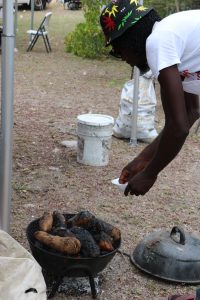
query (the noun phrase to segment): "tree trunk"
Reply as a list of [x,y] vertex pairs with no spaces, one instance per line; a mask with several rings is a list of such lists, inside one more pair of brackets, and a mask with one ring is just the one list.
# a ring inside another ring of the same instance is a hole
[[176,11],[179,12],[180,10],[180,4],[179,0],[175,0]]

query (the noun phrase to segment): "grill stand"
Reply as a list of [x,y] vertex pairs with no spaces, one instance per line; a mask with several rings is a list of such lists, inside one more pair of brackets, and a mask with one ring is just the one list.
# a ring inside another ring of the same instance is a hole
[[[65,274],[55,277],[55,275],[51,274],[53,279],[52,282],[54,281],[54,283],[51,283],[52,287],[51,286],[51,290],[48,295],[48,299],[51,299],[56,293],[63,280],[64,277],[70,277],[68,272],[67,276],[65,272]],[[91,288],[92,298],[95,299],[97,295],[97,292],[95,284],[94,278],[90,271],[86,269],[83,269],[84,273],[85,273],[85,277],[88,277],[89,279],[90,286]],[[43,270],[43,274],[46,282],[47,282],[48,272],[45,270]],[[66,271],[69,271],[67,272],[78,269],[76,267],[76,266],[74,267],[72,267]]]
[[63,277],[58,277],[60,278],[57,278],[55,282],[52,286],[50,293],[49,291],[48,299],[52,298],[52,296],[53,298],[58,289],[61,283],[62,283]]

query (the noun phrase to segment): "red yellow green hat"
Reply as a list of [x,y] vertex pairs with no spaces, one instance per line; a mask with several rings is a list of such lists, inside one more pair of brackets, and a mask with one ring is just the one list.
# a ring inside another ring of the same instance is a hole
[[127,29],[131,27],[135,24],[144,16],[152,10],[152,8],[148,8],[144,6],[139,4],[139,0],[113,0],[106,6],[105,6],[101,14],[100,19],[101,26],[106,37],[107,42],[107,46],[108,45],[115,39],[122,35]]

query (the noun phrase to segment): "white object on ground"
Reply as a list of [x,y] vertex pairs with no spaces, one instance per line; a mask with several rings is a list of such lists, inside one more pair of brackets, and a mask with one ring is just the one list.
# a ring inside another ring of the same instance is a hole
[[119,182],[119,178],[115,178],[117,179],[113,179],[111,182],[118,187],[121,192],[124,192],[126,187],[128,184],[129,183],[121,184]]
[[40,265],[36,261],[30,253],[8,234],[0,229],[0,295],[0,299],[13,300],[47,300],[46,290],[46,286]]
[[71,140],[65,140],[61,142],[61,145],[66,147],[73,148],[77,149],[77,141]]

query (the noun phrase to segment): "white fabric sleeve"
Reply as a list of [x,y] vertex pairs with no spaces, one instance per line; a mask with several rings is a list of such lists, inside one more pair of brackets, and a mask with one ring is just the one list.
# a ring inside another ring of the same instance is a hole
[[155,78],[158,78],[160,70],[171,66],[176,64],[180,64],[181,62],[181,57],[184,50],[184,45],[183,40],[172,32],[153,32],[149,37],[147,40],[146,47],[147,58],[148,64]]

